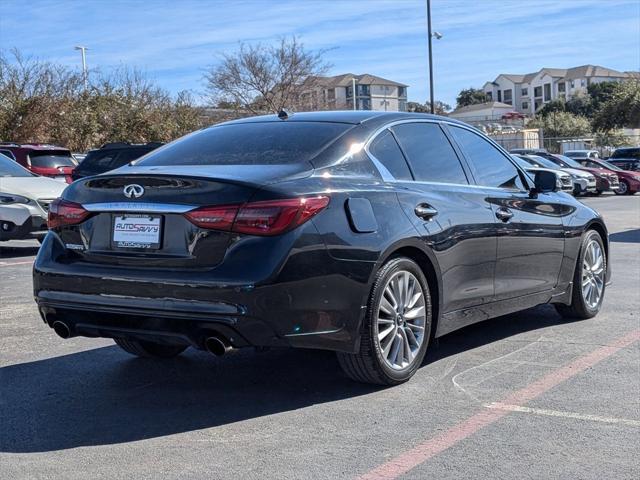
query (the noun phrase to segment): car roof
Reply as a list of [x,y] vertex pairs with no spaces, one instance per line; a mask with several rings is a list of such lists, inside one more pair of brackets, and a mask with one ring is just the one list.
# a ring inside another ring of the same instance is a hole
[[249,123],[284,122],[318,122],[345,123],[357,125],[367,122],[385,123],[407,119],[421,119],[444,120],[463,125],[467,125],[447,117],[421,113],[399,112],[393,112],[362,110],[345,110],[340,111],[301,112],[289,113],[286,119],[279,118],[278,115],[263,115],[234,120],[220,124],[213,125],[208,128],[212,128],[222,125]]
[[26,144],[4,143],[0,143],[0,148],[13,149],[20,149],[36,151],[70,151],[66,148],[54,145],[46,144]]

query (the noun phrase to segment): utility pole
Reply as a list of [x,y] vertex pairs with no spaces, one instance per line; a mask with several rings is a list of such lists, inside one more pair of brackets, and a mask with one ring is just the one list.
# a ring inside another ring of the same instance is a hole
[[356,78],[354,77],[352,77],[352,87],[353,105],[353,109],[354,111],[357,110],[356,103],[357,103],[356,96]]
[[75,50],[79,50],[81,51],[82,59],[82,67],[83,75],[84,87],[86,91],[88,88],[88,76],[86,60],[86,50],[88,50],[88,48],[84,46],[74,46]]
[[432,38],[434,37],[438,40],[442,38],[442,34],[436,31],[432,33],[431,18],[431,0],[427,0],[427,16],[428,38],[428,48],[429,70],[430,98],[430,113],[435,114],[434,91],[433,69],[432,50]]

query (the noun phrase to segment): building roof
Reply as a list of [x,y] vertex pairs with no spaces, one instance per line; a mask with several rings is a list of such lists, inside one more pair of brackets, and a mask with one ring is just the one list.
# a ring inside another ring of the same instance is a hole
[[552,77],[561,78],[568,80],[579,78],[598,77],[627,78],[636,78],[640,77],[640,72],[622,72],[596,65],[585,65],[574,67],[567,69],[543,67],[539,71],[522,75],[520,74],[499,74],[497,78],[501,76],[515,83],[529,83],[538,75],[542,73],[548,74]]
[[487,102],[479,104],[468,105],[468,106],[458,108],[449,114],[454,115],[459,113],[463,113],[483,110],[487,109],[502,108],[507,108],[513,110],[514,106],[500,102],[494,101],[496,102]]
[[358,75],[349,73],[328,77],[312,77],[308,80],[327,87],[333,87],[342,86],[346,87],[351,86],[352,80],[355,77],[357,84],[364,85],[387,85],[404,87],[408,87],[408,85],[366,73]]

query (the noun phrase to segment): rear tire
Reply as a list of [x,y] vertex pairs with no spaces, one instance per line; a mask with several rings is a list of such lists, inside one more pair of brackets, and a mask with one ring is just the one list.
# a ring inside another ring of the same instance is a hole
[[[601,236],[595,230],[589,230],[583,237],[573,278],[572,295],[572,300],[570,305],[555,304],[555,308],[562,317],[576,319],[586,319],[594,317],[600,310],[604,297],[606,286],[606,280],[607,260],[603,242]],[[602,260],[597,260],[598,254]]]
[[355,354],[337,352],[337,358],[346,375],[357,382],[382,385],[396,385],[411,379],[423,361],[431,335],[432,317],[431,299],[427,281],[420,267],[411,258],[399,257],[388,261],[378,272],[369,298],[367,311],[360,335],[360,351]]
[[116,338],[114,340],[116,344],[128,353],[141,357],[148,358],[172,358],[183,352],[188,347],[177,345],[167,345],[144,341]]

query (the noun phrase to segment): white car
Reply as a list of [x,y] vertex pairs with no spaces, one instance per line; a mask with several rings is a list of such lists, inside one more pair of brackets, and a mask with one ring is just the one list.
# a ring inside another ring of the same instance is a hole
[[538,155],[533,155],[531,154],[522,156],[523,159],[535,167],[540,167],[560,170],[567,173],[571,176],[574,186],[573,191],[574,195],[577,195],[596,192],[596,177],[590,173],[583,170],[568,168],[563,168],[546,158]]
[[571,176],[567,173],[561,170],[542,167],[534,166],[529,162],[527,157],[522,155],[511,155],[518,164],[534,177],[536,172],[541,171],[545,171],[553,173],[556,177],[556,185],[558,190],[570,193],[573,191],[573,184]]
[[47,220],[49,204],[56,198],[61,195],[67,185],[53,179],[39,176],[32,173],[11,159],[0,153],[0,241],[33,238],[42,239],[47,232]]

